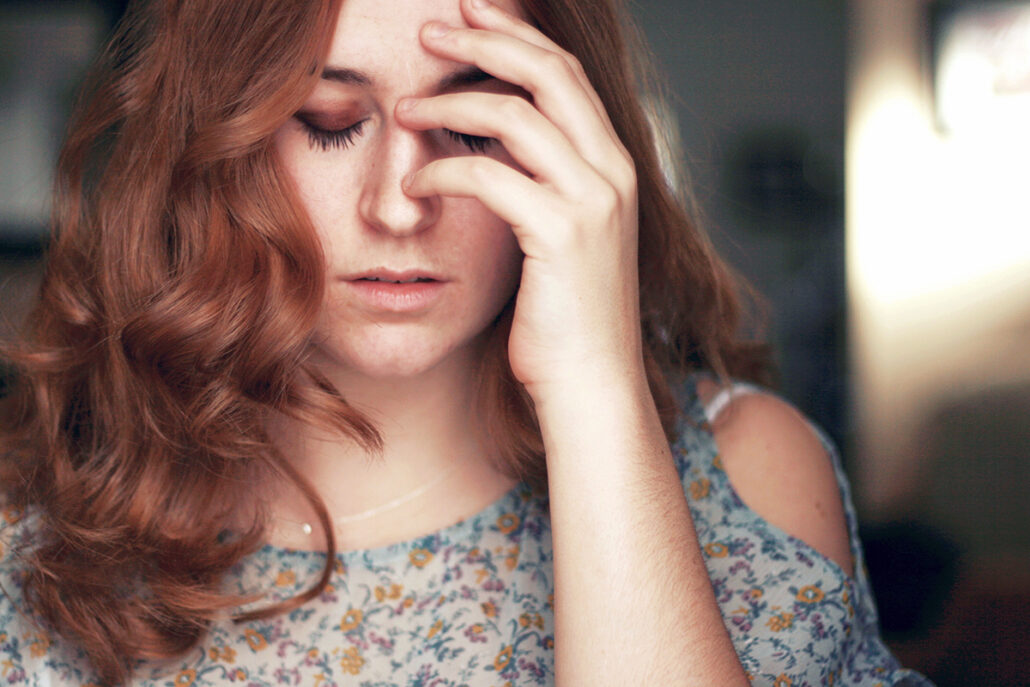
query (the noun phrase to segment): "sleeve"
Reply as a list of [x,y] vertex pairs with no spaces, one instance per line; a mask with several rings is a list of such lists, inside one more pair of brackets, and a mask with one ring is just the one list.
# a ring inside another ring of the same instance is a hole
[[[845,512],[855,568],[854,576],[802,541],[777,528],[748,507],[738,495],[724,472],[709,420],[718,412],[703,406],[697,396],[695,383],[691,383],[682,401],[684,411],[674,451],[709,574],[728,631],[752,684],[774,687],[821,685],[933,687],[925,677],[901,667],[880,638],[875,604],[868,580],[849,486],[836,447],[820,429],[809,423],[821,442],[834,471]],[[767,393],[754,387],[739,385],[713,401],[743,393]]]

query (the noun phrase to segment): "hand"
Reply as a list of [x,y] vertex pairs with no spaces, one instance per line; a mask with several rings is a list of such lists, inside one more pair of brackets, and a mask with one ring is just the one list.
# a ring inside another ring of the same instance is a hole
[[425,25],[420,36],[426,50],[442,58],[474,65],[500,80],[522,88],[533,101],[512,93],[465,92],[399,102],[395,116],[400,123],[415,130],[444,129],[499,140],[520,169],[485,155],[436,159],[408,178],[405,191],[412,197],[443,196],[474,197],[510,225],[525,256],[509,342],[511,369],[537,402],[550,389],[618,375],[642,375],[637,260],[637,196],[634,166],[578,61],[529,24],[493,5],[475,7],[472,0],[461,0],[462,13],[471,28],[447,27],[437,22]]

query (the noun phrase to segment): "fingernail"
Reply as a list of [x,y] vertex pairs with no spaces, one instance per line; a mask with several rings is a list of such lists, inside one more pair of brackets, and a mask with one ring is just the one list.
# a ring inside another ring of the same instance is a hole
[[401,182],[402,188],[406,191],[411,187],[413,180],[413,173],[409,173],[403,178]]
[[431,38],[441,38],[447,35],[451,31],[451,27],[441,22],[431,22],[427,28],[427,35]]
[[477,9],[482,10],[489,8],[492,4],[487,0],[471,0],[471,6]]
[[397,112],[409,112],[415,109],[417,103],[417,99],[413,98],[403,98],[398,102],[397,107]]

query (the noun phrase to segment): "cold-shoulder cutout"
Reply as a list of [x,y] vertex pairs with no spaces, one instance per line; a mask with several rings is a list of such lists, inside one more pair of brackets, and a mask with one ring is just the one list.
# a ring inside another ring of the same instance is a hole
[[733,488],[748,507],[767,521],[810,546],[837,564],[849,575],[854,575],[854,566],[843,503],[833,466],[820,439],[806,419],[791,404],[751,386],[721,388],[712,381],[705,379],[698,382],[698,394],[707,410],[722,465]]

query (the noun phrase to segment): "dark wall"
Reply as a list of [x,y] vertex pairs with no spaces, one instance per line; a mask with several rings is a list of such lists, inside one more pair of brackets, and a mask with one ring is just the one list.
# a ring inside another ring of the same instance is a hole
[[764,0],[760,2],[727,2],[723,0],[639,0],[631,5],[670,87],[686,164],[706,225],[720,251],[768,298],[771,332],[781,370],[781,391],[844,444],[850,443],[844,403],[847,380],[844,293],[843,163],[845,83],[845,2],[833,0]]

